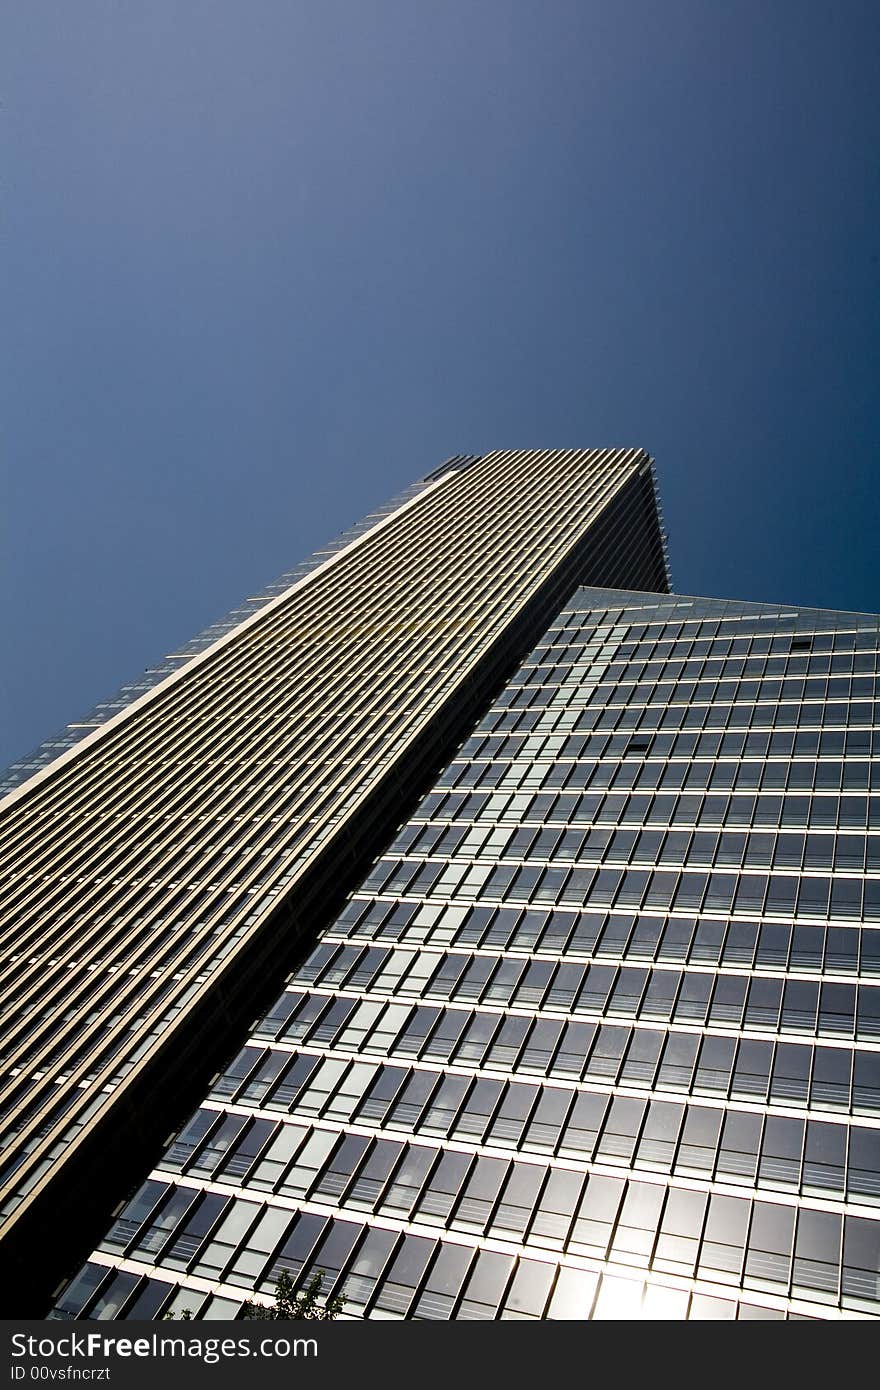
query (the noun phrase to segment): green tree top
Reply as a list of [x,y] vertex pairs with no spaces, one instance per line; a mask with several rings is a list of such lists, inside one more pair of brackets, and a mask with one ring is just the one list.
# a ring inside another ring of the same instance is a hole
[[[312,1275],[305,1287],[297,1295],[295,1282],[288,1270],[282,1270],[276,1284],[274,1305],[269,1306],[250,1300],[245,1301],[240,1315],[241,1319],[276,1320],[332,1320],[338,1317],[344,1306],[345,1300],[340,1294],[321,1302],[324,1274],[321,1270]],[[191,1310],[184,1310],[180,1315],[180,1320],[192,1320]],[[178,1315],[170,1311],[164,1314],[164,1320],[174,1320]]]
[[262,1319],[295,1320],[307,1319],[334,1320],[344,1308],[344,1298],[340,1294],[321,1302],[324,1275],[322,1271],[317,1271],[297,1295],[294,1279],[287,1270],[283,1270],[277,1280],[274,1306],[267,1306],[248,1300],[244,1305],[240,1316],[244,1319]]

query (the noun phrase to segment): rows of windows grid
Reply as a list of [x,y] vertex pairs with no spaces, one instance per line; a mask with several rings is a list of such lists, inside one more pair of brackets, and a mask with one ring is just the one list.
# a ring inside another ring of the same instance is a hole
[[[306,1132],[262,1117],[251,1122],[246,1115],[219,1116],[211,1111],[201,1113],[184,1132],[166,1160],[169,1167],[190,1167],[222,1176],[226,1164],[232,1169],[232,1181],[246,1180],[249,1187],[278,1187],[278,1173],[287,1168],[288,1177],[282,1180],[281,1192],[296,1196],[322,1194],[324,1186],[331,1195],[344,1194],[350,1179],[354,1185],[346,1200],[357,1205],[356,1192],[360,1174],[371,1205],[376,1205],[376,1173],[388,1178],[403,1148],[402,1142],[382,1139],[373,1144],[368,1135],[347,1135],[344,1139],[334,1132],[306,1136]],[[519,1118],[519,1129],[523,1129],[522,1116],[535,1109],[536,1087],[523,1108],[521,1097],[515,1097],[505,1118],[498,1100],[506,1088],[509,1100],[516,1090],[528,1094],[529,1087],[489,1082],[494,1097],[487,1099],[487,1082],[447,1077],[437,1089],[438,1076],[412,1074],[408,1083],[402,1070],[382,1067],[377,1073],[363,1104],[375,1117],[377,1105],[381,1106],[379,1121],[385,1128],[394,1127],[394,1109],[403,1111],[402,1129],[418,1128],[419,1118],[411,1112],[425,1109],[428,1116],[434,1115],[433,1131],[456,1137],[454,1117],[451,1122],[449,1083],[458,1089],[458,1099],[470,1092],[473,1107],[463,1131],[466,1138],[482,1137],[493,1113],[501,1126],[504,1147],[510,1145]],[[430,1181],[425,1180],[424,1203],[432,1217],[452,1207],[469,1168],[472,1172],[477,1195],[461,1199],[465,1227],[487,1223],[494,1197],[509,1229],[512,1202],[503,1202],[506,1182],[514,1182],[513,1173],[518,1169],[520,1183],[526,1173],[534,1194],[546,1182],[545,1195],[553,1185],[546,1173],[505,1158],[434,1148],[409,1145],[407,1175],[396,1184],[408,1190],[410,1205],[416,1198],[412,1182],[414,1170],[422,1179],[433,1170]],[[592,1153],[603,1110],[618,1117],[603,1128],[598,1153],[607,1163],[627,1163],[626,1146],[632,1149],[635,1136],[648,1147],[647,1167],[672,1167],[669,1155],[675,1151],[675,1120],[669,1127],[676,1108],[652,1102],[650,1112],[644,1100],[586,1094],[569,1094],[563,1109],[579,1121],[562,1132],[575,1142],[557,1144],[563,1153],[579,1156]],[[702,1107],[687,1113],[680,1150],[685,1175],[699,1172],[712,1143],[717,1141],[723,1122],[725,1139],[720,1150],[721,1176],[728,1182],[753,1182],[756,1163],[754,1135],[761,1132],[761,1118],[750,1114],[728,1115]],[[599,1204],[606,1208],[610,1192],[617,1192],[617,1204],[609,1216],[604,1248],[592,1244],[589,1254],[605,1255],[623,1191],[629,1191],[625,1179],[588,1176],[580,1171],[550,1173],[559,1190],[567,1193],[562,1203],[545,1196],[544,1206],[559,1210],[555,1219],[519,1214],[517,1234],[521,1237],[530,1223],[537,1222],[536,1239],[546,1244],[566,1245],[565,1231],[578,1204],[572,1201],[572,1184],[592,1192],[580,1212],[593,1232]],[[770,1182],[785,1188],[784,1172],[796,1179],[803,1161],[806,1189],[827,1196],[831,1193],[825,1185],[831,1167],[823,1160],[835,1158],[826,1141],[833,1133],[828,1126],[814,1127],[812,1152],[809,1129],[804,1154],[804,1126],[802,1121],[792,1124],[779,1117],[767,1117],[766,1132],[775,1136],[762,1153],[762,1163],[776,1166]],[[730,1229],[743,1235],[720,1243],[731,1246],[713,1277],[737,1281],[742,1268],[745,1230],[749,1223],[750,1199],[718,1193],[671,1197],[672,1187],[668,1199],[677,1210],[684,1201],[705,1214],[710,1199],[716,1225],[724,1212]],[[846,1214],[847,1241],[859,1247],[861,1264],[844,1260],[844,1306],[868,1307],[873,1297],[869,1279],[877,1274],[879,1223]],[[841,1212],[809,1212],[803,1208],[797,1218],[804,1251],[820,1230],[826,1250],[839,1250]],[[838,1273],[829,1263],[821,1272],[813,1271],[812,1281],[801,1271],[796,1280],[802,1296],[835,1301]],[[338,1098],[344,1098],[343,1112],[351,1109],[352,1087],[362,1091],[364,1068],[352,1067],[347,1083],[339,1077],[340,1059],[324,1059],[325,1068],[336,1072],[329,1089]],[[863,1136],[873,1148],[850,1150],[850,1172],[857,1162],[865,1162],[866,1187],[876,1187],[876,1134],[868,1132]],[[537,1150],[554,1151],[550,1130],[561,1131],[559,1106],[545,1109],[538,1123]],[[287,1102],[288,1088],[282,1108],[293,1105],[298,1117],[312,1109],[333,1115],[333,1094],[326,1100],[328,1081],[325,1074],[321,1101],[303,1101],[301,1096]],[[641,1192],[642,1210],[653,1205],[659,1218],[664,1190],[654,1180],[646,1194],[644,1183],[638,1182],[632,1192]],[[760,1219],[765,1223],[772,1211],[787,1228],[793,1239],[795,1210],[760,1203],[756,1210],[768,1209]],[[654,1234],[643,1222],[641,1241],[632,1247],[641,1263],[646,1248],[653,1246]],[[265,1089],[265,1069],[250,1060],[251,1088]],[[321,1058],[307,1059],[306,1070],[321,1070]],[[439,1175],[444,1166],[458,1175],[454,1183]],[[709,1262],[717,1257],[717,1252],[703,1260],[703,1273],[716,1268]],[[789,1276],[765,1275],[776,1288]],[[582,1235],[573,1247],[576,1254],[585,1250]],[[304,1059],[295,1057],[284,1059],[298,1066]],[[610,1135],[610,1141],[603,1155],[600,1144]],[[783,1263],[787,1270],[791,1260],[791,1249]],[[417,1102],[410,1099],[414,1087],[419,1094]],[[680,1126],[683,1107],[678,1107],[677,1122]],[[327,1172],[316,1173],[326,1159]],[[828,1240],[836,1230],[838,1244]],[[237,1099],[246,1103],[248,1097],[242,1093]],[[452,1185],[452,1196],[442,1197]],[[622,1222],[625,1229],[630,1230],[629,1220]],[[709,1241],[708,1227],[702,1238]],[[222,1089],[228,1090],[230,1076]],[[434,1097],[433,1113],[429,1100]],[[348,1069],[343,1061],[342,1074]],[[719,1245],[717,1238],[709,1246]]]
[[[683,1289],[619,1273],[593,1272],[487,1251],[476,1253],[464,1247],[439,1241],[434,1252],[400,1242],[392,1260],[387,1233],[378,1231],[363,1239],[344,1276],[331,1267],[332,1246],[344,1248],[351,1243],[351,1223],[337,1220],[318,1251],[327,1294],[353,1288],[341,1317],[496,1320],[675,1319],[704,1320],[815,1320],[816,1312],[724,1296],[722,1290]],[[224,1320],[240,1316],[244,1301],[232,1291],[210,1292],[102,1263],[88,1262],[49,1315],[55,1319],[152,1319],[187,1315],[206,1320]]]
[[[233,1170],[228,1182],[239,1183],[244,1172],[288,1167],[292,1179],[284,1195],[310,1194],[312,1203],[338,1204],[344,1216],[360,1210],[469,1233],[483,1233],[524,1246],[582,1256],[664,1273],[796,1297],[876,1313],[878,1225],[863,1218],[829,1211],[606,1174],[516,1162],[508,1159],[349,1133],[280,1127],[286,1156],[272,1160],[263,1120],[207,1111],[193,1118],[169,1156],[166,1164],[223,1176],[224,1165]],[[328,1218],[320,1209],[297,1213],[217,1191],[150,1180],[122,1213],[101,1247],[110,1254],[253,1291],[270,1293],[281,1267],[299,1273],[325,1264],[300,1253],[303,1228],[322,1227]]]
[[814,1045],[799,1039],[762,1037],[757,1030],[734,1030],[726,1019],[719,1031],[678,1020],[668,1026],[637,1026],[613,1015],[606,1021],[576,1021],[530,1008],[516,1013],[495,1007],[446,1006],[419,996],[417,1003],[386,1002],[374,995],[312,993],[292,988],[254,1030],[250,1045],[258,1048],[262,1039],[278,1040],[280,1048],[299,1044],[371,1053],[389,1050],[407,1058],[553,1077],[673,1091],[873,1117],[880,1113],[880,1049],[864,1047]]
[[[625,910],[596,910],[528,905],[499,900],[498,905],[413,895],[355,897],[322,941],[327,948],[344,939],[361,953],[366,973],[378,973],[396,941],[411,949],[398,951],[387,971],[388,980],[400,980],[399,993],[416,979],[416,964],[410,952],[413,946],[428,946],[421,971],[441,964],[431,953],[456,947],[463,972],[470,964],[472,951],[486,953],[481,958],[516,958],[522,954],[590,961],[646,962],[657,967],[650,975],[655,987],[663,988],[662,970],[690,964],[697,971],[720,965],[738,975],[781,972],[791,977],[824,974],[826,984],[841,976],[876,977],[878,936],[874,922],[853,925],[744,920],[723,916]],[[540,972],[536,963],[528,987],[532,992],[539,987]],[[587,977],[584,970],[568,978],[582,986]],[[805,1008],[817,982],[810,981],[804,992]],[[443,972],[455,987],[454,963]],[[338,961],[337,969],[353,960],[351,950]],[[492,991],[504,999],[501,979]],[[548,989],[553,973],[544,964]],[[474,991],[477,973],[464,988]],[[509,999],[518,979],[510,978]],[[544,996],[540,989],[532,1002],[539,1003]],[[863,995],[866,1016],[870,993]],[[732,1018],[736,1000],[730,999]]]
[[[212,1102],[259,1112],[271,1129],[286,1114],[317,1117],[338,1124],[356,1123],[370,1130],[401,1130],[511,1152],[536,1153],[576,1160],[582,1164],[607,1164],[816,1197],[857,1206],[880,1206],[880,1129],[860,1118],[851,1123],[816,1109],[805,1114],[794,1093],[804,1074],[781,1078],[786,1089],[766,1100],[744,1085],[727,1097],[728,1075],[703,1044],[704,1070],[695,1065],[698,1038],[670,1034],[661,1066],[624,1040],[626,1062],[621,1064],[619,1042],[600,1033],[593,1055],[599,1064],[579,1085],[543,1081],[545,1060],[529,1071],[509,1059],[520,1051],[522,1033],[492,1071],[491,1060],[464,1051],[479,1019],[465,1015],[466,1025],[452,1040],[440,1036],[437,1053],[423,1052],[418,1066],[404,1045],[396,1043],[389,1062],[373,1061],[384,1035],[366,1039],[361,1055],[347,1056],[336,1046],[325,1052],[247,1046],[211,1091]],[[743,1071],[735,1074],[747,1083],[767,1079]],[[575,1073],[583,1064],[580,1052],[570,1055]],[[793,1070],[811,1059],[788,1058]],[[755,1065],[746,1054],[743,1067]]]

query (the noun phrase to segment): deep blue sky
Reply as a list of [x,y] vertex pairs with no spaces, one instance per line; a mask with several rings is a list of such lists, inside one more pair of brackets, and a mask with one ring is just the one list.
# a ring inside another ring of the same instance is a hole
[[7,352],[0,405],[4,422],[2,766],[447,455],[503,447],[644,444],[656,457],[678,591],[880,611],[878,567],[878,135],[876,65],[880,12],[876,1],[746,0],[234,0],[26,0],[5,9],[0,124],[5,146],[0,256]]

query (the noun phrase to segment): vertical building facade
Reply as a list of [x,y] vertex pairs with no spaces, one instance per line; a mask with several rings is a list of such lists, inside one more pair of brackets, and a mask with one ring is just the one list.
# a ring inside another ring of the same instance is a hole
[[326,926],[575,587],[585,583],[664,590],[667,577],[649,457],[641,449],[510,451],[454,458],[317,556],[9,771],[0,808],[3,902],[0,1223],[0,1264],[15,1312],[35,1316],[64,1272],[89,1250],[143,1166],[159,1158],[170,1130],[193,1108],[262,1007],[270,1006],[290,968]]
[[58,1299],[54,1317],[235,1316],[245,1298],[270,1300],[279,1272],[323,1273],[325,1294],[344,1293],[346,1316],[380,1318],[864,1319],[880,1313],[880,752],[877,701],[878,617],[582,586],[561,600],[520,668],[489,698],[428,792],[397,829],[338,913]]

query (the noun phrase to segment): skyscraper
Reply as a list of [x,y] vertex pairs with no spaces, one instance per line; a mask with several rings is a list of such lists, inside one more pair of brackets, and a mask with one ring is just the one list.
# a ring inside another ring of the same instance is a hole
[[[279,929],[265,951],[283,959],[292,925],[303,958],[248,1030],[150,1170],[124,1165],[132,1193],[94,1238],[95,1250],[57,1297],[54,1317],[234,1316],[246,1297],[270,1299],[279,1271],[324,1273],[324,1293],[344,1292],[346,1316],[382,1318],[859,1318],[880,1313],[880,738],[874,700],[880,630],[877,616],[670,595],[645,454],[506,454],[455,462],[411,501],[415,564],[435,563],[420,542],[419,497],[436,496],[466,535],[433,575],[468,555],[467,574],[449,579],[467,636],[494,643],[492,669],[447,688],[442,732],[434,712],[425,719],[425,753],[396,758],[396,782],[348,862],[326,836],[327,885],[316,890],[311,918],[284,884]],[[268,758],[224,774],[245,843],[254,833],[248,797],[275,797],[274,832],[293,831]],[[562,535],[534,502],[546,482],[586,519]],[[491,584],[521,584],[508,616],[492,603],[489,640],[470,616]],[[193,810],[192,771],[181,803],[197,816],[199,862],[216,853],[217,819]],[[474,552],[496,499],[504,538],[496,562]],[[359,616],[352,629],[370,660],[383,625]],[[329,784],[324,746],[311,738],[311,787]],[[436,697],[437,676],[422,657],[402,660]],[[61,1149],[53,1194],[76,1190]],[[163,1104],[181,1110],[186,1088],[174,1081]],[[543,599],[521,618],[540,569]],[[552,542],[570,557],[564,572],[546,556]],[[388,552],[378,531],[367,575]],[[288,678],[270,688],[273,710],[290,687]],[[599,478],[610,483],[604,508],[595,506]],[[382,687],[379,659],[363,685]],[[221,1030],[231,1054],[235,1019]],[[252,999],[256,968],[242,986]]]
[[193,1106],[262,1003],[269,1004],[297,955],[326,923],[550,619],[577,582],[665,587],[666,575],[649,460],[642,450],[521,451],[453,458],[332,546],[10,771],[2,809],[5,934],[2,1104],[5,1160],[0,1180],[0,1255],[17,1311],[33,1314],[77,1254],[87,1252],[147,1156],[158,1157],[172,1123]]

